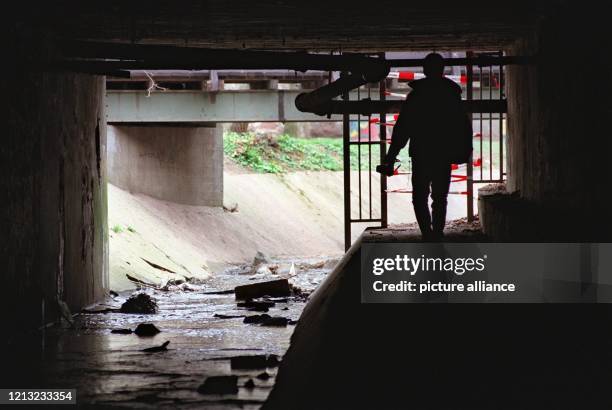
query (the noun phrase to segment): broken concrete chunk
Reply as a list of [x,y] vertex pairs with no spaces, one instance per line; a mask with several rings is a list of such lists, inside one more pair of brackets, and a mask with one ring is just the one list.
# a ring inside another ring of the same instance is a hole
[[277,367],[280,363],[277,355],[272,354],[270,355],[263,355],[241,356],[231,357],[231,369],[264,369],[270,367]]
[[254,299],[265,296],[276,297],[288,296],[292,293],[287,279],[279,279],[276,280],[245,285],[235,287],[235,296],[237,300],[243,300]]
[[231,369],[264,369],[267,367],[268,359],[268,355],[254,355],[252,356],[239,356],[231,358]]
[[214,314],[215,319],[216,318],[223,319],[228,319],[243,318],[246,316],[244,315],[232,315],[218,314]]
[[201,394],[238,394],[238,376],[232,375],[228,376],[214,376],[208,377],[203,384],[198,387],[197,391]]
[[125,302],[121,305],[120,311],[121,313],[140,314],[152,314],[157,313],[158,309],[157,302],[146,293],[140,293],[136,295],[133,295]]
[[154,324],[148,323],[142,323],[138,325],[134,331],[135,334],[142,337],[153,336],[161,332]]
[[286,327],[290,320],[284,317],[270,317],[270,318],[263,321],[261,323],[262,326],[279,327]]
[[167,341],[162,344],[162,345],[144,349],[141,351],[151,353],[158,352],[167,351],[167,346],[168,346],[170,342],[168,341]]
[[261,314],[263,315],[256,315],[248,316],[244,318],[243,323],[252,324],[257,324],[262,323],[267,320],[271,318],[271,316],[266,314]]
[[123,328],[121,329],[113,329],[111,332],[111,333],[116,334],[131,334],[132,332],[132,330],[131,329]]
[[244,387],[248,389],[253,389],[255,386],[254,380],[250,379],[245,382]]

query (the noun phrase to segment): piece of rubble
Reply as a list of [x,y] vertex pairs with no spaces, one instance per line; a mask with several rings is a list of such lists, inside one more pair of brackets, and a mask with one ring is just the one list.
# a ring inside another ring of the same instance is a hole
[[141,350],[144,352],[150,353],[166,351],[168,350],[167,347],[168,346],[170,342],[168,341],[167,341],[162,344],[163,345],[148,348]]
[[243,300],[254,299],[265,296],[276,297],[288,296],[292,293],[287,279],[279,279],[276,280],[245,285],[235,287],[235,298],[238,300]]
[[131,334],[133,330],[125,328],[120,328],[122,329],[113,329],[111,332],[111,333],[116,334]]
[[232,369],[263,369],[271,367],[276,367],[279,363],[277,355],[253,355],[251,356],[242,356],[232,357],[230,360]]
[[278,317],[271,317],[261,322],[262,327],[263,326],[274,327],[286,327],[290,320],[284,317],[276,316]]
[[231,368],[234,369],[263,369],[267,367],[267,355],[256,355],[252,356],[239,356],[230,358]]
[[241,318],[245,318],[245,315],[230,315],[218,314],[214,314],[215,319],[216,318],[223,319],[230,319]]
[[248,389],[252,389],[255,388],[255,384],[253,380],[254,379],[250,379],[245,382],[244,387]]
[[161,332],[154,324],[148,323],[142,323],[138,325],[134,331],[135,334],[139,336],[144,337],[154,336],[159,333]]
[[197,391],[201,394],[217,394],[221,395],[228,394],[238,394],[238,376],[232,375],[227,376],[215,376],[207,377],[203,384],[198,387]]
[[250,324],[257,324],[262,323],[266,320],[271,318],[271,316],[267,314],[263,314],[261,315],[255,315],[244,317],[243,323]]
[[146,293],[139,293],[139,294],[130,296],[121,306],[120,311],[121,313],[140,314],[153,314],[157,313],[158,309],[157,302]]

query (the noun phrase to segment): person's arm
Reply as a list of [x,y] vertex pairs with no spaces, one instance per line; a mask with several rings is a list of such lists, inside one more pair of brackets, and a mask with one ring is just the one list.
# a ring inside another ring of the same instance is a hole
[[406,145],[409,140],[408,126],[407,125],[410,120],[408,112],[411,104],[411,96],[409,95],[404,103],[392,132],[391,144],[385,158],[384,163],[377,167],[377,171],[389,176],[393,175],[394,169],[394,164],[399,153]]

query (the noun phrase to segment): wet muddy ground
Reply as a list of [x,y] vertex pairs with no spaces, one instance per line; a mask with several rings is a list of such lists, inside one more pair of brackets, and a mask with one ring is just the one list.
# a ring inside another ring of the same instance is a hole
[[[45,388],[76,388],[78,404],[95,407],[245,409],[256,409],[264,402],[273,385],[276,373],[275,356],[280,360],[287,349],[294,325],[290,324],[285,327],[272,327],[243,323],[243,317],[263,313],[238,307],[233,293],[213,293],[232,289],[236,286],[291,276],[290,282],[308,295],[334,266],[335,260],[309,259],[296,261],[294,271],[290,267],[291,261],[273,261],[269,264],[272,269],[263,268],[253,270],[251,266],[235,266],[205,282],[189,285],[187,291],[171,287],[171,291],[140,289],[156,299],[159,309],[157,314],[128,314],[105,310],[118,308],[133,292],[118,295],[88,310],[101,310],[105,313],[83,313],[75,316],[73,329],[66,323],[46,329],[42,338],[38,380]],[[237,375],[238,394],[199,394],[198,389],[208,376]],[[272,316],[281,316],[296,322],[308,298],[302,295],[275,299],[275,305],[266,313]],[[152,323],[162,331],[151,337],[112,333],[116,329],[134,329],[140,323]],[[265,355],[267,362],[262,365],[255,364],[252,369],[232,368],[232,357],[235,366],[244,367],[236,357]],[[168,340],[167,351],[148,353],[144,349],[162,345]]]

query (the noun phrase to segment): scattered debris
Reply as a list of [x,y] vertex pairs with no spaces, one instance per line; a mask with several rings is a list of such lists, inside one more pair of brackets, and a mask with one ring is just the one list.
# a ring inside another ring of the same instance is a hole
[[169,279],[166,284],[167,287],[169,285],[174,286],[178,286],[185,283],[185,280],[181,279]]
[[162,344],[163,345],[148,348],[141,350],[144,352],[150,353],[166,351],[168,350],[167,347],[169,345],[170,341],[167,341]]
[[287,279],[280,279],[276,280],[245,285],[235,287],[235,296],[237,300],[244,300],[253,299],[264,296],[278,297],[283,296],[289,296],[291,293],[291,289]]
[[263,369],[273,367],[277,367],[280,362],[277,355],[272,354],[268,355],[237,356],[231,358],[231,369]]
[[127,301],[122,304],[120,310],[121,313],[142,314],[152,314],[157,313],[158,309],[157,302],[146,293],[139,293],[139,294],[130,296]]
[[247,309],[255,311],[266,312],[268,311],[268,309],[275,306],[275,302],[265,301],[258,301],[248,300],[246,301],[237,303],[237,307],[247,308]]
[[111,332],[111,333],[116,334],[131,334],[133,330],[125,328],[120,328],[122,329],[113,329]]
[[254,379],[250,379],[245,382],[244,387],[248,389],[252,389],[255,388],[255,384],[253,380]]
[[229,289],[231,290],[212,291],[202,292],[202,294],[209,295],[217,295],[232,294],[235,292],[234,289]]
[[109,295],[113,298],[118,297],[119,295],[118,293],[112,290],[109,290]]
[[197,391],[201,394],[238,394],[238,376],[232,375],[228,376],[215,376],[207,377],[204,383],[198,387]]
[[214,317],[221,319],[228,319],[243,318],[246,316],[244,315],[232,315],[218,314],[214,314]]
[[138,325],[134,331],[135,334],[142,337],[154,336],[159,333],[161,332],[154,324],[148,323],[142,323]]
[[271,263],[271,262],[270,258],[260,251],[257,251],[255,256],[253,260],[253,267],[255,268],[262,264],[267,264]]
[[295,264],[292,262],[289,272],[289,277],[292,277],[296,275],[296,271]]
[[228,205],[223,205],[223,207],[224,211],[232,213],[238,212],[238,205],[237,203],[233,203]]
[[239,356],[231,358],[231,369],[266,369],[268,362],[268,355],[255,355],[253,356]]
[[256,376],[257,379],[263,380],[267,380],[271,377],[270,374],[265,371]]
[[244,317],[243,323],[250,324],[258,324],[262,323],[271,318],[271,316],[267,314],[263,314],[261,315],[256,315],[248,316]]
[[262,327],[263,326],[276,327],[286,327],[290,320],[284,317],[276,316],[278,317],[271,317],[268,319],[261,322]]

